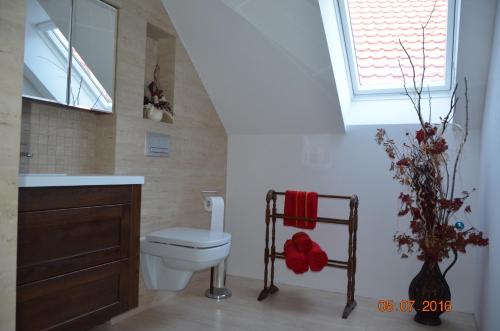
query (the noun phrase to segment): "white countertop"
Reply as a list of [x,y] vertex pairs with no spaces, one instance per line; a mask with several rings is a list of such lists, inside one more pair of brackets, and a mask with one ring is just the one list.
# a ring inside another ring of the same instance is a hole
[[48,187],[71,186],[85,186],[108,185],[127,185],[144,184],[144,176],[96,175],[77,175],[55,174],[19,174],[19,187]]

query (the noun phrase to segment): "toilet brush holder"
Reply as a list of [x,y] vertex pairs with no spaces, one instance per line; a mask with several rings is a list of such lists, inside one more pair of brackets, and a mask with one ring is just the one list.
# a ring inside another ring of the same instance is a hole
[[226,274],[225,269],[225,261],[223,261],[218,265],[211,268],[210,283],[210,288],[206,290],[205,295],[209,298],[218,300],[222,300],[231,297],[232,293],[229,289],[225,287]]

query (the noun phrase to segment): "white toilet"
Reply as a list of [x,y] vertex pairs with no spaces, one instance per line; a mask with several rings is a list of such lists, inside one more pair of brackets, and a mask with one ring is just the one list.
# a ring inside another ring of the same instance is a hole
[[155,231],[141,238],[140,247],[141,254],[140,263],[141,272],[146,285],[149,289],[178,291],[186,287],[194,272],[213,267],[219,264],[229,255],[231,243],[231,234],[224,232],[182,227],[175,227]]

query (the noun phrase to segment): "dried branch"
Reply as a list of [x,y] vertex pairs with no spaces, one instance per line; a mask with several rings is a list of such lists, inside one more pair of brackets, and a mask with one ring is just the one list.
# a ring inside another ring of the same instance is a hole
[[[459,161],[463,152],[463,148],[466,142],[468,137],[469,115],[469,106],[468,91],[468,87],[467,78],[464,78],[465,88],[465,131],[463,140],[461,144],[457,153],[453,169],[451,189],[449,200],[453,200],[454,198],[455,185],[456,181],[456,176],[458,168]],[[452,212],[448,211],[446,218],[446,222],[447,222]]]
[[420,86],[419,94],[421,94],[423,89],[424,82],[426,69],[426,62],[425,43],[425,28],[430,20],[430,17],[429,20],[425,26],[422,26],[422,50],[423,58],[422,60],[423,64],[422,71],[422,75],[421,79]]
[[79,104],[80,102],[79,97],[80,99],[80,94],[82,89],[83,77],[81,77],[80,80],[79,86],[76,99],[76,103],[74,104]]
[[401,39],[399,39],[399,43],[403,50],[407,58],[410,63],[412,70],[413,83],[415,91],[418,91],[416,83],[416,73],[415,66],[411,57],[408,51],[401,41]]
[[450,99],[450,106],[449,110],[447,114],[442,120],[442,129],[441,133],[442,135],[445,131],[448,124],[449,123],[450,123],[452,118],[449,116],[453,116],[455,112],[456,106],[458,102],[459,99],[456,94],[457,92],[458,86],[458,82],[455,86]]
[[433,6],[433,7],[427,21],[425,25],[423,25],[424,30],[428,25],[433,16],[434,13],[436,8],[437,0],[435,0]]
[[432,99],[429,85],[427,88],[428,92],[428,96],[429,110],[429,118],[428,122],[431,123],[432,123]]
[[101,91],[99,95],[96,99],[94,103],[90,108],[91,110],[95,108],[95,107],[99,101],[103,94],[103,91]]
[[417,88],[416,77],[416,68],[411,57],[409,53],[402,43],[399,39],[399,43],[406,55],[408,60],[409,60],[412,70],[412,76],[413,86],[418,98],[416,102],[410,95],[405,86],[406,95],[411,99],[418,116],[420,123],[423,128],[425,128],[425,126],[423,118],[421,112],[421,93],[419,93],[419,89]]
[[414,109],[416,109],[416,105],[414,100],[412,96],[410,94],[407,88],[406,77],[400,60],[398,60],[399,67],[402,75],[404,85],[403,83],[403,86],[405,91],[405,95],[410,99],[414,107]]

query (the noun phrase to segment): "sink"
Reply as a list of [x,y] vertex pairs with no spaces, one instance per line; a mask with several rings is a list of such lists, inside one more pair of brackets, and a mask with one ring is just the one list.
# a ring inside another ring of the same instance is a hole
[[130,185],[137,184],[141,185],[144,184],[144,178],[143,176],[101,175],[88,174],[80,175],[70,175],[63,173],[20,173],[19,178],[18,187],[45,187],[68,186],[85,186],[108,185]]
[[53,176],[67,176],[67,174],[65,173],[20,173],[19,176],[42,176],[46,177]]

